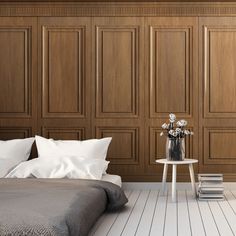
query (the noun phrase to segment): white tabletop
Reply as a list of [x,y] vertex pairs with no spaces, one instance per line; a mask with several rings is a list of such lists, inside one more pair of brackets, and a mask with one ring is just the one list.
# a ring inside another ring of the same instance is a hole
[[179,165],[183,164],[181,165],[186,164],[191,164],[196,163],[199,161],[195,159],[185,159],[182,161],[170,161],[166,159],[158,159],[154,162],[164,164],[172,164],[176,165],[175,164]]

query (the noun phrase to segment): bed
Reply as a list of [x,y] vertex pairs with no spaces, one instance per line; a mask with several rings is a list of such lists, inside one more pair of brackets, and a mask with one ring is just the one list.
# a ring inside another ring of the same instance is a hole
[[[80,140],[57,140],[49,139],[39,136],[35,136],[35,138],[31,138],[16,140],[0,141],[0,207],[0,236],[20,236],[27,235],[34,236],[38,235],[51,236],[86,236],[95,222],[105,210],[112,211],[116,210],[124,206],[127,200],[121,188],[121,180],[120,176],[106,174],[106,171],[109,163],[106,159],[107,151],[112,138],[108,137],[100,139]],[[31,160],[27,160],[30,154],[32,145],[35,139],[36,142],[38,157]]]
[[36,235],[61,236],[74,235],[83,236],[87,235],[92,226],[102,213],[106,210],[112,211],[120,208],[125,205],[127,199],[120,187],[121,183],[120,176],[106,175],[102,176],[102,181],[96,180],[56,179],[39,179],[33,178],[19,179],[15,178],[9,179],[0,179],[0,236]]
[[120,187],[122,187],[122,184],[121,177],[117,175],[106,174],[102,175],[102,176],[101,180],[104,181],[110,182]]

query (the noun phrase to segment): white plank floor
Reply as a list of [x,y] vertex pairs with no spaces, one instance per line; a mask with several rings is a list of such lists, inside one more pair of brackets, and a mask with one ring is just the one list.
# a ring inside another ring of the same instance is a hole
[[100,217],[90,232],[89,236],[145,236],[178,236],[187,236],[191,235],[196,236],[220,236],[231,236],[236,235],[236,191],[225,191],[225,201],[199,201],[193,198],[191,192],[186,190],[177,191],[177,202],[173,203],[171,200],[170,192],[163,195],[157,190],[126,190],[125,193],[129,200],[127,206],[123,209],[119,211],[110,213],[106,212]]

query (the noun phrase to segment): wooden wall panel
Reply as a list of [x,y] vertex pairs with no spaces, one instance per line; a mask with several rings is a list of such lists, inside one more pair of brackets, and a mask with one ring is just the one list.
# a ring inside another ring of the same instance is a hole
[[97,137],[101,138],[108,137],[112,137],[112,141],[108,152],[108,160],[110,160],[112,164],[116,165],[117,164],[138,164],[139,162],[139,139],[139,132],[138,128],[124,127],[97,127]]
[[8,127],[10,128],[5,127],[1,127],[0,130],[0,140],[18,139],[20,139],[27,138],[32,136],[32,129],[29,127]]
[[138,58],[140,51],[139,45],[140,31],[138,26],[134,26],[108,25],[103,26],[96,26],[96,44],[97,48],[96,55],[96,97],[96,117],[112,117],[116,118],[129,117],[134,117],[138,115],[138,81],[139,77],[138,70]]
[[[186,157],[198,159],[198,80],[198,72],[197,68],[198,62],[198,25],[197,18],[179,17],[166,17],[160,18],[156,17],[148,18],[145,19],[145,39],[146,45],[145,49],[147,65],[146,76],[149,80],[144,84],[146,85],[145,104],[146,109],[145,114],[145,172],[149,179],[156,180],[161,180],[163,166],[155,163],[156,159],[165,158],[165,149],[166,137],[160,137],[161,127],[162,123],[168,122],[168,115],[172,112],[176,114],[178,120],[183,118],[188,121],[188,125],[195,133],[193,138],[186,137]],[[179,167],[180,180],[188,180],[188,169]],[[197,165],[195,165],[195,170],[198,171]]]
[[85,30],[84,26],[77,27],[63,26],[43,26],[43,50],[43,92],[43,117],[84,117],[85,101],[85,96],[84,92],[85,86]]
[[37,17],[1,17],[0,22],[0,139],[3,140],[25,138],[35,135],[37,131],[37,52]]
[[200,129],[200,140],[201,140],[199,148],[201,156],[200,169],[201,172],[219,172],[224,174],[226,180],[232,180],[236,177],[235,170],[236,159],[235,144],[236,111],[235,92],[236,85],[235,78],[236,75],[235,70],[236,59],[235,55],[236,49],[235,45],[236,43],[236,18],[226,17],[219,18],[215,17],[211,18],[203,17],[199,20],[200,41],[199,45],[200,55],[203,59],[200,68],[200,77],[201,83],[199,96],[200,106],[200,115],[199,119]]
[[49,127],[44,127],[42,133],[44,137],[48,138],[52,138],[56,140],[81,140],[85,139],[85,129],[83,128],[65,128],[61,127],[57,128],[53,127],[47,128]]
[[234,128],[209,127],[205,127],[204,130],[204,164],[236,164],[236,148],[235,150],[236,142],[236,129]]
[[205,89],[204,112],[204,117],[209,117],[213,118],[220,117],[224,118],[231,117],[236,117],[236,112],[235,91],[236,83],[235,79],[236,73],[234,69],[234,63],[236,60],[235,52],[236,50],[236,28],[229,25],[225,27],[220,25],[209,26],[205,25],[203,29],[204,31],[204,66],[205,72],[204,76]]
[[[37,134],[58,139],[84,139],[114,136],[107,156],[111,162],[109,172],[121,175],[124,180],[161,180],[162,166],[154,163],[155,159],[164,157],[165,138],[159,136],[161,124],[166,121],[169,112],[175,112],[177,117],[186,119],[194,133],[194,137],[186,140],[187,156],[198,159],[200,163],[196,170],[200,172],[224,172],[226,180],[235,180],[236,153],[234,149],[235,144],[236,110],[235,94],[236,34],[236,17],[230,17],[153,17],[117,17],[113,16],[99,17],[1,17],[0,26],[0,70],[0,139],[22,138]],[[183,168],[180,172],[183,180],[188,180],[187,170]]]
[[144,146],[142,141],[144,138],[144,80],[144,26],[142,17],[132,18],[127,17],[119,18],[114,17],[110,18],[106,17],[93,18],[92,27],[92,45],[94,61],[93,68],[92,98],[94,102],[92,108],[92,135],[98,138],[112,136],[113,138],[108,154],[108,158],[111,162],[109,171],[113,173],[120,173],[123,177],[133,175],[139,175],[144,173]]
[[40,93],[38,103],[38,132],[47,137],[58,139],[83,139],[91,138],[91,119],[90,115],[91,109],[91,18],[87,17],[67,17],[63,18],[57,17],[43,17],[39,19],[39,35],[38,39],[39,43],[39,58],[40,64],[39,83]]
[[13,25],[8,27],[0,26],[0,44],[1,46],[0,57],[5,59],[0,61],[0,77],[1,81],[0,92],[0,117],[25,117],[30,116],[31,111],[30,102],[31,92],[30,88],[32,77],[30,73],[31,51],[31,44],[30,40],[31,36],[31,31],[30,27],[14,26]]
[[[192,83],[190,75],[191,71],[192,37],[192,28],[187,26],[183,27],[166,26],[166,27],[151,25],[149,33],[150,35],[150,76],[151,82],[150,91],[150,113],[151,117],[167,117],[170,112],[173,112],[177,115],[191,116],[190,106],[192,98],[190,96],[192,91],[190,91]],[[173,96],[177,98],[179,99],[173,99]]]

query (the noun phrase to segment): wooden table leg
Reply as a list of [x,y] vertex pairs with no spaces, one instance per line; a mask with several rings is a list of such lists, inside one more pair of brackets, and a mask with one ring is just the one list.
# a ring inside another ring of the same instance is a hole
[[176,179],[177,165],[173,164],[172,169],[172,201],[175,202],[176,202]]
[[196,198],[196,190],[195,181],[194,172],[193,165],[191,164],[189,164],[189,169],[191,181],[192,189],[194,198],[195,196]]
[[166,187],[167,172],[168,170],[168,163],[167,165],[165,162],[163,171],[162,184],[162,194],[164,194]]

